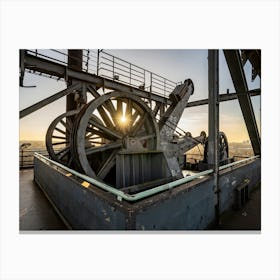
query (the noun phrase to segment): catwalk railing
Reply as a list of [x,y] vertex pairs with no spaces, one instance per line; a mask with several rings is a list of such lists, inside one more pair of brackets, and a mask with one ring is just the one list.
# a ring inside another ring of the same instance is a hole
[[[82,65],[82,71],[88,73],[97,75],[106,78],[143,90],[168,98],[169,95],[180,82],[178,83],[172,81],[148,70],[127,61],[108,53],[103,50],[97,50],[83,49],[82,59],[69,55],[67,49],[29,49],[26,53],[67,66],[68,64],[68,59],[75,60]],[[43,73],[39,73],[40,75],[44,75]],[[53,78],[57,77],[47,76]]]
[[26,168],[30,168],[34,167],[34,153],[39,153],[43,155],[48,157],[48,153],[47,150],[43,149],[20,149],[19,152],[19,168],[21,169]]

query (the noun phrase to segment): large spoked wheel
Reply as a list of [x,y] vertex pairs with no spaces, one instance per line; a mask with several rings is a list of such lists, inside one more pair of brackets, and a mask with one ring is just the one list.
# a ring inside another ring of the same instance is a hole
[[50,125],[47,131],[46,137],[45,142],[46,140],[46,147],[50,157],[54,160],[65,165],[70,166],[73,160],[71,155],[70,144],[71,133],[73,126],[73,120],[76,115],[80,110],[74,110],[65,113],[57,117]]
[[116,154],[122,150],[128,152],[141,152],[147,150],[157,150],[159,145],[159,135],[158,126],[154,117],[151,111],[148,107],[141,99],[130,94],[115,92],[101,96],[86,105],[79,113],[74,124],[71,149],[77,166],[86,174],[94,178],[98,178],[110,183],[114,183],[115,175]]

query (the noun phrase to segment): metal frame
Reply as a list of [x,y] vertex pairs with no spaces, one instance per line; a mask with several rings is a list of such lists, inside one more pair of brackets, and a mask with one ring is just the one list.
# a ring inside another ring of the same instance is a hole
[[[41,55],[35,52],[20,50],[20,66],[21,70],[20,85],[23,86],[23,74],[26,69],[32,73],[43,73],[49,75],[49,77],[55,77],[58,79],[63,79],[67,80],[70,78],[75,78],[81,82],[93,84],[98,88],[101,87],[113,90],[117,90],[137,95],[137,96],[155,101],[159,104],[170,105],[171,103],[168,97],[158,95],[158,93],[152,93],[150,88],[147,92],[147,90],[141,90],[138,88],[115,81],[111,79],[107,79],[103,77],[97,76],[90,72],[85,70],[81,71],[74,70],[67,67],[67,63],[57,59]],[[63,96],[71,93],[71,89],[67,93],[63,91],[45,99],[25,109],[20,112],[20,118],[21,118],[47,105]],[[221,102],[237,99],[239,95],[246,95],[245,91],[240,91],[236,93],[222,94],[219,97]],[[194,101],[187,104],[186,108],[208,104],[209,100],[207,98],[202,100]],[[253,96],[260,95],[260,89],[248,91],[249,96]],[[56,50],[52,50],[62,54],[66,56],[66,54]],[[166,82],[164,82],[162,87],[166,87]],[[143,69],[152,75],[153,73]],[[153,87],[153,81],[152,79],[151,87]]]

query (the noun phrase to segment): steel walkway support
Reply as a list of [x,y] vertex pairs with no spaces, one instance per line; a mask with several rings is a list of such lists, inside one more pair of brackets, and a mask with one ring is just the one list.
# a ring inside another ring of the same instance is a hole
[[213,183],[215,192],[217,196],[216,206],[216,213],[217,223],[219,222],[220,206],[220,199],[219,176],[219,148],[218,144],[219,138],[219,50],[208,50],[208,82],[209,98],[208,121],[208,163],[213,170],[214,170],[213,174],[214,178]]
[[[248,88],[246,79],[242,64],[241,58],[238,50],[224,50],[224,53],[232,79],[237,95],[240,106],[247,129],[252,145],[253,150],[255,155],[261,155],[261,147],[260,138],[253,109],[250,97],[248,93]],[[241,92],[244,94],[239,94]]]

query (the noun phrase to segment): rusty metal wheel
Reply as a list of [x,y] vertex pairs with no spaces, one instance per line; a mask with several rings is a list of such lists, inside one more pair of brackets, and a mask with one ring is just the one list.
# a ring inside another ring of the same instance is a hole
[[79,111],[80,110],[72,110],[61,115],[56,118],[50,125],[47,131],[45,140],[46,144],[46,147],[50,157],[54,160],[67,166],[71,165],[73,159],[71,155],[70,144],[71,133],[73,125],[73,120]]
[[[228,141],[226,136],[224,132],[219,132],[219,141],[218,145],[219,149],[219,160],[221,161],[227,159],[229,156],[229,150]],[[207,137],[204,143],[204,162],[208,162],[208,137]]]
[[115,175],[116,154],[121,151],[132,152],[141,152],[151,150],[157,150],[159,146],[159,132],[157,123],[152,112],[144,102],[140,98],[127,93],[112,92],[97,98],[85,106],[77,116],[73,129],[71,144],[72,153],[76,164],[82,172],[94,178],[98,178],[107,182],[113,183],[112,179]]

